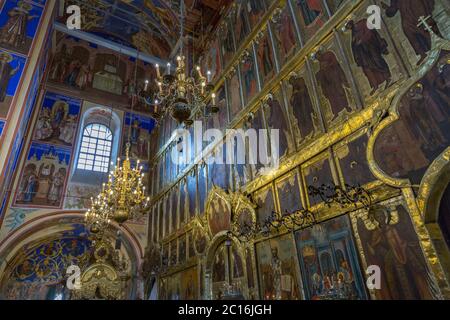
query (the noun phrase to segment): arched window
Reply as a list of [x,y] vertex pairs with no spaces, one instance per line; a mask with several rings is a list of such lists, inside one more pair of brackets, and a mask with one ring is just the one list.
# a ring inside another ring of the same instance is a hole
[[84,128],[77,165],[77,169],[106,173],[109,169],[109,165],[111,158],[112,143],[113,137],[111,130],[105,125],[96,123],[88,125]]

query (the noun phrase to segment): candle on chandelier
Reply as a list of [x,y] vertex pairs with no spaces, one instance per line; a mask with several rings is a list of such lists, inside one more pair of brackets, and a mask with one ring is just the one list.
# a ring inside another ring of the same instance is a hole
[[212,78],[212,74],[210,70],[208,70],[207,73],[207,77],[208,83],[210,83],[212,79],[210,78]]
[[159,64],[156,64],[155,66],[156,68],[157,76],[158,80],[161,76],[160,71]]
[[144,91],[147,91],[149,82],[148,80],[145,80],[145,84]]
[[201,84],[201,92],[202,96],[204,93],[204,89],[206,85],[206,84],[207,83],[203,82]]
[[160,93],[162,93],[162,83],[160,82],[158,82],[158,85]]
[[202,75],[202,74],[200,66],[197,66],[196,69],[198,72],[200,78],[204,77]]
[[212,103],[214,107],[216,104],[216,95],[214,92],[211,97],[212,97]]
[[167,63],[167,70],[166,68],[167,75],[170,75],[171,73],[171,64],[169,63]]

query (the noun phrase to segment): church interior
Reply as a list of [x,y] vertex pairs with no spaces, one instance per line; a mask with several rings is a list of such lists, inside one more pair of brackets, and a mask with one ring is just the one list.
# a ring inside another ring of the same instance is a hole
[[448,300],[450,293],[450,0],[0,0],[0,300]]

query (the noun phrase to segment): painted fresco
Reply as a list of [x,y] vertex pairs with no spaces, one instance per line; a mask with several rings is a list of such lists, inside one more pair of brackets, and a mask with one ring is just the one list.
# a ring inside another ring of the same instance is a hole
[[297,38],[293,18],[290,11],[289,5],[288,1],[279,16],[275,19],[274,24],[274,28],[272,33],[274,38],[275,44],[278,50],[278,60],[280,63],[280,65],[284,65],[294,54],[299,48],[297,44]]
[[86,184],[70,182],[67,188],[66,194],[66,198],[64,204],[64,209],[69,210],[79,210],[88,209],[92,207],[91,197],[95,198],[101,191],[100,182],[98,185]]
[[184,300],[198,300],[199,298],[199,286],[198,288],[199,279],[197,269],[197,267],[193,267],[182,272],[180,279],[181,279],[181,298]]
[[26,61],[23,57],[0,49],[0,117],[5,118],[7,117],[14,96],[18,88],[21,77]]
[[293,2],[295,11],[298,19],[300,29],[302,33],[303,41],[305,42],[309,39],[324,25],[327,20],[327,14],[322,1],[314,0],[294,0]]
[[209,203],[208,222],[210,231],[213,236],[222,231],[231,230],[231,208],[229,203],[219,196],[217,196]]
[[[311,186],[318,188],[323,185],[333,184],[334,182],[333,176],[331,170],[330,163],[330,159],[322,157],[303,168],[302,170],[306,185],[306,187]],[[308,195],[309,203],[310,206],[313,206],[321,202],[321,198]]]
[[232,28],[231,27],[228,23],[224,23],[226,24],[221,28],[223,28],[220,33],[221,33],[222,37],[222,43],[221,47],[222,49],[223,67],[226,68],[230,62],[233,57],[235,49],[234,45],[233,32]]
[[367,299],[367,295],[365,289],[352,236],[350,225],[346,216],[342,216],[300,231],[295,232],[295,237],[304,289],[306,299],[311,300],[358,300]]
[[349,78],[344,68],[346,68],[341,57],[337,53],[338,51],[333,47],[333,43],[330,42],[316,53],[313,60],[313,67],[317,83],[319,89],[320,103],[325,119],[327,123],[335,122],[345,118],[348,114],[352,113],[355,104],[353,100],[354,95],[350,84]]
[[242,61],[241,66],[242,78],[243,88],[244,100],[244,104],[248,104],[258,91],[257,77],[255,61],[252,53],[248,53],[250,54],[245,55]]
[[394,46],[385,28],[378,29],[369,29],[367,26],[368,22],[365,12],[369,4],[362,5],[363,9],[354,13],[355,18],[348,21],[344,27],[344,40],[346,53],[350,60],[350,66],[361,89],[360,91],[363,97],[366,101],[385,90],[400,79],[406,76],[400,67]]
[[63,148],[56,146],[52,146],[33,142],[30,147],[27,158],[22,171],[15,201],[15,206],[28,206],[60,208],[64,200],[64,192],[68,174],[71,157],[71,152]]
[[7,49],[23,54],[27,55],[32,44],[33,39],[38,29],[39,22],[43,11],[41,7],[32,4],[25,1],[15,0],[5,1],[0,13],[0,46]]
[[194,168],[187,176],[187,181],[186,185],[187,187],[188,203],[187,207],[189,213],[187,218],[190,220],[191,219],[196,216],[197,195],[197,186],[196,171]]
[[75,136],[77,132],[78,125],[81,106],[81,100],[50,92],[47,92],[44,97],[37,121],[34,130],[33,139],[40,142],[66,146],[70,147],[74,144]]
[[313,103],[313,98],[310,81],[308,81],[307,74],[305,68],[302,69],[293,74],[286,83],[288,102],[288,108],[292,124],[293,124],[293,131],[297,144],[310,140],[316,132],[319,132],[318,125],[318,116]]
[[124,156],[126,148],[126,144],[130,141],[131,145],[130,152],[130,157],[136,159],[148,161],[150,157],[150,135],[152,131],[155,126],[155,121],[150,118],[136,114],[126,113],[124,118],[124,122],[122,142],[122,153]]
[[232,14],[232,23],[235,27],[235,37],[237,49],[241,45],[243,41],[250,32],[250,28],[249,23],[247,19],[247,13],[246,0],[239,0],[235,2],[236,6]]
[[[93,98],[101,100],[102,104],[109,105],[112,96],[117,104],[125,108],[130,108],[132,96],[135,89],[134,81],[135,59],[124,55],[120,55],[112,51],[73,37],[66,35],[62,35],[63,39],[59,43],[50,68],[48,77],[49,81],[78,91],[80,96]],[[156,71],[152,66],[139,60],[137,71],[137,92],[139,93],[144,90],[146,79],[151,84],[155,84]],[[138,103],[133,106],[133,110],[143,112],[148,111],[148,107],[142,103]],[[56,35],[61,38],[61,33]]]
[[287,174],[281,178],[276,182],[276,186],[280,208],[280,214],[286,214],[291,213],[304,208],[301,198],[300,191],[299,178],[297,173],[294,169],[294,171]]
[[214,39],[210,42],[208,51],[204,57],[202,57],[202,64],[203,68],[201,69],[211,72],[211,76],[210,80],[215,81],[220,75],[222,71],[220,53],[220,48],[218,36],[214,36]]
[[265,6],[264,1],[258,0],[246,0],[247,13],[248,15],[250,27],[253,28],[257,25],[264,14],[266,9]]
[[258,69],[261,77],[261,86],[263,87],[268,81],[274,77],[275,73],[275,60],[272,43],[270,36],[269,31],[266,31],[262,37],[258,42],[258,45],[256,50],[257,54]]
[[279,130],[279,140],[277,145],[280,158],[288,154],[292,153],[295,149],[293,139],[291,134],[288,120],[283,98],[279,91],[278,91],[270,95],[269,99],[264,104],[265,108],[264,113],[266,117],[266,122],[268,126],[268,129]]
[[203,215],[205,211],[207,197],[208,187],[207,171],[207,167],[203,165],[199,165],[197,168],[198,176],[198,191],[197,189],[199,204],[199,215]]
[[339,160],[340,166],[345,183],[352,186],[360,185],[362,186],[368,183],[376,180],[369,168],[369,167],[366,155],[368,138],[367,134],[363,134],[363,135],[348,143],[336,148],[336,155]]
[[375,160],[380,165],[381,169],[389,175],[396,178],[408,178],[415,184],[419,184],[426,170],[433,160],[445,150],[450,143],[450,97],[449,93],[450,69],[450,52],[444,51],[432,69],[419,81],[410,88],[400,101],[398,109],[401,118],[382,131],[375,142],[374,151]]
[[239,77],[237,73],[234,73],[231,77],[228,82],[228,87],[227,85],[228,91],[229,111],[230,119],[234,119],[235,116],[241,111],[243,107],[241,98]]
[[301,294],[299,288],[299,282],[297,264],[295,257],[296,254],[293,240],[291,235],[287,235],[275,238],[262,242],[256,244],[256,252],[257,262],[259,266],[259,280],[261,296],[264,300],[297,300],[301,299]]
[[445,12],[444,1],[436,0],[414,0],[410,1],[392,0],[389,3],[385,1],[378,1],[381,5],[383,17],[394,38],[394,39],[407,62],[414,68],[422,64],[425,60],[431,48],[431,34],[425,29],[423,25],[419,26],[419,17],[429,17],[427,20],[428,25],[432,28],[433,32],[439,36],[448,38],[448,33],[450,26],[448,13]]
[[258,191],[253,195],[253,199],[257,205],[256,211],[257,215],[257,221],[262,225],[266,219],[270,216],[275,209],[275,205],[272,187],[270,184],[269,186],[263,189]]
[[368,213],[360,214],[357,220],[356,225],[366,261],[368,265],[379,265],[381,272],[381,290],[374,290],[375,298],[386,300],[412,300],[423,299],[428,300],[433,298],[432,291],[433,283],[426,265],[418,238],[408,212],[402,204],[387,207],[381,206],[373,207]]
[[219,187],[224,190],[228,190],[230,186],[230,165],[226,163],[226,145],[224,144],[216,148],[212,155],[208,159],[211,164],[208,165],[208,175],[209,183],[213,186]]

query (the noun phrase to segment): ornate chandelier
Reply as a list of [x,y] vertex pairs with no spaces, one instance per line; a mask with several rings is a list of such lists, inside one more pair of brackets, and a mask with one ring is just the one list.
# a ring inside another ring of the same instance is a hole
[[[182,0],[180,4],[181,30],[180,42],[181,48],[181,55],[177,56],[177,66],[175,69],[175,74],[172,74],[170,62],[167,65],[165,75],[161,74],[160,65],[155,65],[157,75],[156,80],[157,87],[152,94],[148,95],[144,99],[147,104],[153,107],[152,117],[156,120],[160,119],[167,113],[180,124],[184,124],[189,127],[193,122],[190,118],[194,109],[202,109],[206,114],[211,113],[216,113],[219,111],[216,105],[215,96],[211,82],[211,72],[208,70],[206,78],[202,73],[200,66],[195,67],[197,76],[191,77],[187,76],[192,72],[186,73],[186,57],[182,55],[184,38],[184,22],[185,16],[184,5],[184,1]],[[211,104],[207,105],[206,100],[211,97]],[[144,91],[148,92],[148,81],[146,81],[146,86]]]
[[126,159],[121,162],[120,157],[117,160],[118,165],[110,172],[107,183],[103,183],[102,191],[95,199],[91,199],[92,203],[92,207],[86,213],[85,220],[90,227],[91,232],[96,233],[106,229],[112,220],[120,224],[132,219],[140,218],[147,210],[150,198],[146,196],[145,187],[143,184],[144,173],[142,173],[142,166],[139,167],[139,159],[136,168],[132,168],[129,156],[130,143],[126,144]]
[[[117,159],[117,164],[109,175],[107,183],[103,183],[102,190],[95,199],[91,198],[92,203],[91,208],[85,213],[85,223],[89,226],[91,232],[101,237],[109,227],[112,221],[116,222],[120,225],[131,219],[138,219],[147,212],[150,198],[146,196],[146,188],[143,183],[145,175],[142,171],[143,169],[138,159],[135,167],[132,167],[129,156],[131,145],[131,124],[130,122],[125,154],[125,158],[122,162],[120,158]],[[134,83],[137,84],[137,59],[136,61]],[[136,97],[136,93],[133,97],[131,105],[131,112],[133,111],[134,101]]]

